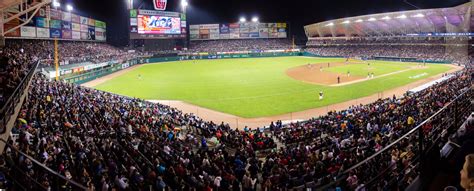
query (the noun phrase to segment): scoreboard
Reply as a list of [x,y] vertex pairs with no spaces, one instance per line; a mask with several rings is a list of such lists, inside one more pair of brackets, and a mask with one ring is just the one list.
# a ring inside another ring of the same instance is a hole
[[186,38],[186,17],[184,14],[176,12],[161,11],[136,9],[130,9],[130,39],[161,39]]

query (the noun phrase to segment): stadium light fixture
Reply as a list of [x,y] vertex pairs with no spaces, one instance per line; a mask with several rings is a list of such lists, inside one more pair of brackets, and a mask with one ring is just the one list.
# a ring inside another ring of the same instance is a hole
[[244,23],[242,22],[246,22],[246,18],[245,17],[241,17],[239,20],[239,22]]
[[182,8],[183,7],[187,7],[188,6],[188,2],[186,0],[182,0],[181,3]]
[[355,21],[355,22],[359,23],[364,21],[361,19],[359,19]]
[[386,16],[381,19],[383,20],[390,20],[392,18],[388,16]]
[[418,14],[411,16],[415,18],[421,18],[425,16],[421,13],[418,13]]
[[326,26],[333,26],[335,24],[332,22],[325,25]]
[[404,15],[397,16],[396,18],[402,19],[406,19],[407,17],[407,16],[403,14]]
[[67,11],[71,12],[73,10],[73,6],[69,4],[67,5],[66,6]]
[[368,21],[376,21],[376,19],[372,17],[373,18],[369,18]]
[[259,21],[258,17],[253,17],[252,20],[252,22],[257,23]]
[[349,20],[347,20],[341,23],[346,24],[348,24],[352,22]]
[[57,8],[60,7],[60,3],[57,1],[53,1],[53,7]]

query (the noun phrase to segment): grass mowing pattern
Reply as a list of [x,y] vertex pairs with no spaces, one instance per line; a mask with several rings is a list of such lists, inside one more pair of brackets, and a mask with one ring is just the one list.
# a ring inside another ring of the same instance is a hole
[[[160,100],[180,100],[204,107],[247,118],[277,115],[314,108],[355,99],[400,86],[441,73],[448,71],[450,67],[437,64],[427,64],[428,69],[412,70],[384,77],[339,87],[332,87],[305,83],[293,79],[286,75],[285,71],[290,68],[310,63],[344,62],[344,59],[334,58],[286,57],[275,57],[273,58],[257,58],[181,61],[144,65],[125,74],[108,81],[95,87],[97,89],[138,98]],[[410,64],[394,62],[371,61],[371,66],[381,73],[390,73],[394,71],[406,69]],[[349,65],[351,71],[351,75],[367,75],[363,64],[357,67]],[[333,72],[346,73],[348,68],[340,67],[329,68]],[[326,98],[319,102],[317,94],[322,90]],[[414,79],[408,77],[417,75],[421,77]],[[140,80],[137,76],[142,75]]]

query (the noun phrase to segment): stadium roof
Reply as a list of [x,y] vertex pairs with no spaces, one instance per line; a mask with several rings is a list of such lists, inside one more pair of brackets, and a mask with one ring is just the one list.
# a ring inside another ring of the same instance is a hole
[[471,15],[473,10],[472,5],[472,1],[458,6],[447,8],[429,9],[406,11],[395,12],[357,16],[326,21],[304,26],[306,35],[310,38],[315,37],[348,37],[357,36],[361,37],[394,36],[401,36],[413,33],[422,33],[435,32],[439,33],[456,32],[470,32],[474,25],[474,19]]

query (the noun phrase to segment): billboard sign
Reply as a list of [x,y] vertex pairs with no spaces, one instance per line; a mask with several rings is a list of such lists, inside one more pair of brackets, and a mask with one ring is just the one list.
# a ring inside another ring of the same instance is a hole
[[59,20],[50,20],[50,28],[59,29],[61,29],[62,25],[61,27],[61,21]]
[[141,34],[180,34],[181,32],[181,25],[180,18],[161,16],[138,15],[138,33]]
[[36,36],[39,38],[49,38],[50,36],[49,28],[37,28],[36,31]]
[[162,10],[162,11],[166,9],[167,1],[168,0],[153,0],[153,2],[155,10]]
[[49,23],[47,18],[40,17],[36,17],[36,26],[38,27],[45,28],[49,28]]
[[36,27],[22,26],[21,28],[20,26],[21,33],[21,37],[36,37]]
[[72,39],[72,31],[71,30],[67,30],[63,29],[62,32],[62,38],[65,39]]
[[62,34],[60,29],[51,28],[50,31],[50,38],[62,38]]

